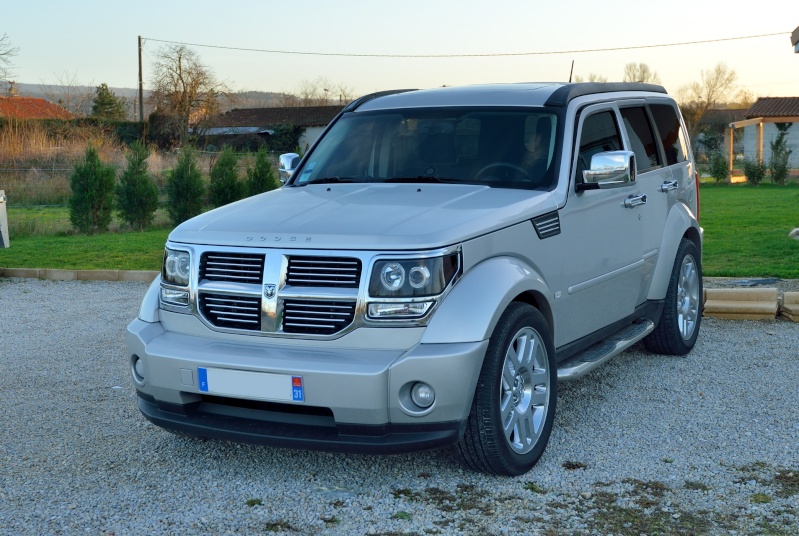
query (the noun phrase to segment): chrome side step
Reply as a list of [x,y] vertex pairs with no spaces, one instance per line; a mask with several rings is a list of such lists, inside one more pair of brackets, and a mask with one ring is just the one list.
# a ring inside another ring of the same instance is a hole
[[653,331],[655,326],[651,320],[645,319],[640,322],[629,325],[606,339],[595,344],[559,365],[558,370],[558,381],[567,381],[579,378],[596,368],[608,360],[624,351]]

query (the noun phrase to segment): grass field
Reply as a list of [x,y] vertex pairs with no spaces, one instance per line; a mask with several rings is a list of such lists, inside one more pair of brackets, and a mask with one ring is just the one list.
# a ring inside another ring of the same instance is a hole
[[[703,260],[705,276],[799,278],[799,242],[787,236],[791,229],[799,226],[799,185],[780,186],[765,184],[754,187],[743,185],[719,185],[703,183],[701,189],[701,223],[705,230]],[[92,236],[73,235],[70,228],[68,210],[62,206],[31,209],[9,208],[9,224],[11,231],[11,249],[0,249],[0,267],[17,268],[160,270],[164,244],[170,230],[164,214],[159,216],[160,227],[146,232],[114,232]],[[111,228],[120,228],[117,222]]]

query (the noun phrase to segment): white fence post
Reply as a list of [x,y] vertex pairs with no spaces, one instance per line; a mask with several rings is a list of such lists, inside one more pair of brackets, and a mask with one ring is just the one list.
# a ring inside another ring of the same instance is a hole
[[10,247],[7,216],[6,203],[7,199],[4,190],[0,190],[0,248],[6,248]]

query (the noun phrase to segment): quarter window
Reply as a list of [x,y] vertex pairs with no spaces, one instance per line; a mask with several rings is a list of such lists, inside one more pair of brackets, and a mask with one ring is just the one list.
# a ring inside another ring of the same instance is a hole
[[681,128],[679,119],[675,110],[672,106],[665,104],[651,104],[650,108],[661,140],[664,148],[667,165],[673,165],[687,160],[687,152],[684,134]]
[[636,165],[637,171],[642,171],[659,166],[661,164],[657,146],[652,131],[646,112],[645,108],[642,107],[622,108],[621,113],[626,131],[631,144],[630,148],[636,155]]

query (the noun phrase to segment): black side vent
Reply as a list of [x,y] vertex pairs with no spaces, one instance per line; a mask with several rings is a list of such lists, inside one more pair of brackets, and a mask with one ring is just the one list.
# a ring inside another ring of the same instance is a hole
[[262,284],[264,265],[264,255],[222,252],[208,252],[201,255],[200,268],[200,280],[224,281],[257,284]]
[[289,258],[286,284],[295,286],[322,287],[358,288],[360,280],[361,266],[360,260],[355,258],[335,257],[299,257],[293,256]]
[[555,212],[533,219],[532,221],[539,238],[543,239],[555,236],[561,233],[561,229],[559,220],[559,216],[557,212]]

